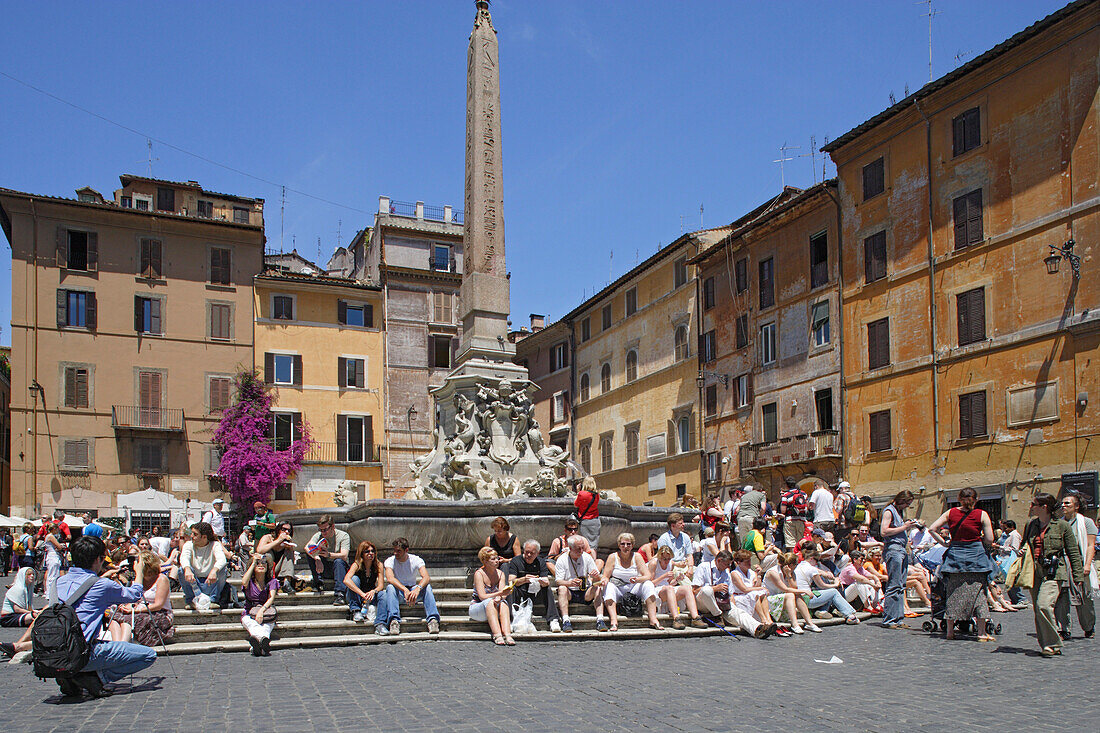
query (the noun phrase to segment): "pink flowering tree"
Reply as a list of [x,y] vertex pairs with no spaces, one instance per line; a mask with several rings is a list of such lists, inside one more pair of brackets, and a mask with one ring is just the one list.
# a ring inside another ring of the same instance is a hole
[[239,506],[250,507],[254,501],[268,502],[277,486],[291,474],[299,471],[306,456],[313,447],[309,426],[303,420],[298,438],[285,450],[277,450],[269,436],[272,423],[272,406],[276,400],[275,395],[267,389],[257,371],[241,371],[234,379],[237,397],[235,403],[224,410],[222,418],[215,431],[214,444],[222,452],[218,472],[227,485],[232,499]]

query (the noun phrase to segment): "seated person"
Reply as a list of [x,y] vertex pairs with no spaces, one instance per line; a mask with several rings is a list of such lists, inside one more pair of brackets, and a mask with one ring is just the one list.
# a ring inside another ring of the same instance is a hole
[[0,626],[7,627],[29,627],[39,612],[33,608],[33,589],[35,581],[35,570],[30,567],[21,567],[17,572],[15,580],[5,594],[0,615]]
[[730,525],[720,520],[713,527],[709,527],[704,530],[704,538],[699,544],[699,551],[701,555],[701,562],[711,562],[720,550],[734,552],[730,539]]
[[240,622],[249,634],[249,641],[252,656],[270,656],[270,637],[276,621],[276,610],[273,606],[280,587],[279,581],[271,575],[272,560],[270,556],[254,553],[242,577],[241,586],[245,600]]
[[795,553],[783,553],[778,556],[776,565],[765,572],[763,582],[769,593],[768,599],[769,607],[773,619],[781,619],[785,613],[794,634],[804,634],[803,626],[799,622],[800,617],[805,623],[805,627],[814,632],[822,632],[814,622],[812,615],[796,585],[794,570],[799,561]]
[[635,595],[644,602],[650,628],[657,630],[663,630],[656,616],[656,592],[647,566],[640,555],[633,550],[634,538],[631,533],[621,533],[617,539],[618,551],[609,556],[605,563],[602,575],[605,582],[604,604],[610,619],[610,632],[618,631],[618,621],[617,606],[625,594]]
[[817,559],[818,554],[816,546],[811,543],[803,546],[803,560],[795,569],[794,575],[797,587],[803,594],[803,599],[809,609],[825,617],[830,617],[829,611],[832,609],[844,616],[848,624],[858,624],[859,620],[855,614],[855,610],[847,601],[838,589],[840,584],[831,573],[819,566]]
[[515,587],[512,593],[511,603],[518,604],[529,599],[533,605],[540,603],[545,605],[545,619],[549,626],[551,632],[557,633],[561,631],[558,608],[550,588],[550,571],[547,561],[539,555],[542,545],[536,540],[530,539],[523,543],[521,555],[511,559],[506,568],[507,582]]
[[[931,585],[930,576],[926,568],[918,563],[911,563],[908,568],[906,583],[906,588],[914,591],[921,600],[925,608],[931,608],[931,603],[930,597],[931,591]],[[906,599],[905,604],[906,616],[915,617],[919,615],[911,610],[908,606],[908,602]]]
[[751,554],[746,550],[739,550],[734,553],[732,571],[730,575],[731,583],[731,599],[734,606],[760,623],[761,638],[767,638],[774,634],[785,636],[790,635],[785,629],[780,632],[778,625],[773,622],[767,600],[768,593],[759,575],[751,567]]
[[596,611],[596,622],[597,630],[606,630],[606,624],[604,620],[603,591],[604,581],[595,561],[584,549],[587,544],[587,539],[575,534],[567,541],[568,551],[559,557],[555,565],[555,577],[557,588],[558,607],[561,615],[562,630],[567,633],[573,632],[573,628],[569,611],[570,602],[592,604]]
[[[117,622],[122,626],[122,638],[114,640],[129,641],[145,646],[153,647],[159,642],[163,644],[173,639],[175,634],[173,610],[171,604],[168,578],[161,573],[161,561],[159,556],[150,549],[141,551],[139,558],[144,570],[141,580],[143,595],[141,602],[120,605],[112,618],[111,627]],[[143,538],[138,544],[149,542]]]
[[580,536],[584,541],[584,552],[591,557],[601,572],[603,567],[603,561],[599,559],[587,539],[579,534],[579,521],[573,517],[568,517],[564,523],[564,533],[553,540],[548,552],[548,562],[555,562],[569,551],[568,542],[573,536]]
[[685,609],[688,613],[692,627],[707,628],[706,624],[699,616],[695,596],[690,583],[691,576],[685,568],[677,568],[672,560],[673,553],[670,547],[664,546],[657,549],[657,555],[649,562],[648,566],[657,594],[660,610],[671,615],[673,619],[673,628],[678,630],[686,628],[680,617],[680,612]]
[[323,516],[317,520],[317,531],[307,544],[306,553],[310,559],[307,563],[311,572],[314,591],[320,595],[323,591],[323,576],[331,572],[334,580],[334,596],[332,605],[337,606],[346,604],[346,588],[343,580],[347,573],[350,550],[350,536],[347,532],[337,529],[331,517]]
[[512,591],[512,586],[508,585],[499,568],[501,559],[492,547],[482,547],[477,554],[482,566],[475,571],[473,579],[473,591],[468,613],[472,620],[488,623],[494,644],[499,646],[516,644],[511,634],[511,607],[507,599]]
[[863,523],[858,530],[856,536],[860,547],[864,552],[868,552],[873,548],[880,548],[884,547],[883,543],[871,536],[869,526]]
[[840,573],[839,579],[844,592],[845,599],[851,603],[858,599],[861,601],[863,609],[874,615],[882,614],[883,592],[883,586],[881,581],[864,568],[864,553],[857,549],[849,552],[849,562]]
[[[766,541],[766,531],[768,524],[768,519],[764,517],[756,517],[751,520],[752,529],[747,532],[741,544],[741,548],[752,553],[752,560],[753,564],[765,565],[765,561],[771,556],[778,556],[779,552],[775,545]],[[774,565],[774,562],[768,561],[767,566]]]
[[638,549],[638,552],[642,554],[643,558],[647,563],[653,560],[657,553],[657,543],[659,539],[659,535],[654,533],[649,536],[649,540]]
[[751,615],[732,603],[732,583],[730,569],[733,559],[732,554],[727,551],[720,551],[713,562],[702,563],[694,569],[693,580],[698,608],[702,613],[725,619],[729,623],[735,625],[744,633],[762,638],[769,634],[769,628],[757,622]]
[[394,554],[384,562],[386,588],[376,616],[375,630],[377,635],[400,634],[400,607],[402,602],[411,606],[423,601],[427,622],[428,634],[438,634],[440,630],[439,623],[440,618],[426,566],[421,558],[409,552],[409,544],[407,538],[399,537],[393,541]]
[[505,565],[513,558],[520,554],[520,546],[518,537],[510,532],[510,525],[504,517],[498,516],[490,523],[493,533],[487,537],[483,546],[492,548]]
[[679,513],[671,513],[667,519],[668,530],[658,539],[658,546],[669,546],[673,551],[674,562],[680,567],[690,567],[694,565],[693,556],[694,548],[692,540],[684,530],[685,522],[683,515]]
[[293,541],[293,528],[290,522],[279,522],[274,531],[265,534],[255,542],[255,553],[271,555],[273,564],[270,570],[272,577],[280,581],[282,591],[290,595],[295,594],[295,574],[294,570],[296,545]]
[[357,623],[364,622],[373,623],[377,616],[378,607],[384,587],[385,574],[382,564],[378,559],[376,547],[369,541],[359,542],[355,556],[344,578],[347,602],[352,615],[351,620]]
[[180,579],[185,605],[196,611],[195,597],[202,593],[211,599],[210,609],[221,608],[216,602],[226,581],[227,569],[227,558],[221,543],[217,541],[212,528],[208,523],[198,522],[191,527],[190,535],[191,539],[185,543],[180,555],[180,564],[182,575]]

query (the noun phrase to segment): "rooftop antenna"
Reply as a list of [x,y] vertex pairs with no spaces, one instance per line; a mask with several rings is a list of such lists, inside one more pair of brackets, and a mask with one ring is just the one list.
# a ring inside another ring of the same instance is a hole
[[923,4],[927,6],[927,10],[926,15],[928,19],[928,32],[929,60],[928,64],[929,68],[929,82],[933,81],[933,18],[940,12],[933,9],[933,0],[919,0],[916,4]]
[[780,154],[780,158],[772,162],[780,163],[781,171],[781,184],[784,189],[785,187],[785,175],[784,162],[794,161],[795,157],[787,157],[787,152],[793,150],[800,150],[801,146],[788,146],[785,141],[784,144],[779,148]]
[[284,229],[285,209],[286,187],[284,184],[282,187],[280,215],[280,251],[284,251]]
[[316,257],[317,261],[320,261],[321,255],[321,239],[320,235],[317,239],[317,252]]
[[682,235],[684,231],[684,215],[680,213],[680,234]]
[[[829,156],[823,153],[822,177],[822,181],[824,181],[827,175],[826,168],[828,157]],[[827,134],[824,138],[824,143],[823,147],[827,147],[829,143],[829,138]]]
[[159,162],[159,158],[153,158],[153,142],[151,138],[147,138],[146,143],[148,151],[147,156],[148,175],[151,179],[153,176],[153,162]]
[[702,203],[701,202],[699,210],[700,214],[700,229],[704,228],[703,227],[703,216],[704,208]]
[[810,143],[811,141],[810,153],[812,160],[812,173],[814,184],[818,183],[816,171],[816,151],[817,153],[816,137],[811,134]]
[[608,283],[610,284],[613,278],[612,274],[613,272],[613,249],[611,249],[609,257],[609,276]]
[[342,219],[338,219],[337,243],[337,247],[340,247],[342,243],[341,235],[342,227]]

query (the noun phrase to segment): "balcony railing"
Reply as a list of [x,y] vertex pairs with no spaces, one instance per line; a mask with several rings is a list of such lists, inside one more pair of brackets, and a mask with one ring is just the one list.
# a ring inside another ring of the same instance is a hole
[[182,408],[174,409],[119,405],[113,405],[112,410],[112,427],[117,428],[157,431],[170,431],[177,432],[183,430],[184,417]]
[[304,463],[339,464],[353,464],[376,463],[381,461],[382,446],[370,444],[348,444],[332,442],[314,442],[312,450],[304,458]]
[[456,262],[454,258],[449,256],[446,261],[440,260],[438,263],[434,257],[429,257],[429,268],[433,271],[455,273],[456,271]]
[[[415,203],[390,200],[388,213],[392,215],[448,223],[447,212],[450,207],[426,205],[422,203]],[[464,211],[450,209],[451,216],[449,223],[460,225],[464,223]]]
[[825,430],[812,433],[782,438],[775,441],[745,445],[740,448],[740,465],[742,470],[757,469],[810,461],[816,458],[831,458],[840,457],[841,451],[839,430]]

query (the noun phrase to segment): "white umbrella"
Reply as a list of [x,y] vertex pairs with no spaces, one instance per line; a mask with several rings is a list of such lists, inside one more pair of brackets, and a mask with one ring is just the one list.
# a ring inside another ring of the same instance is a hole
[[12,515],[14,516],[5,517],[3,522],[0,526],[11,527],[21,527],[30,520],[24,518]]
[[85,526],[83,520],[78,516],[66,514],[63,520],[70,528],[81,528]]

